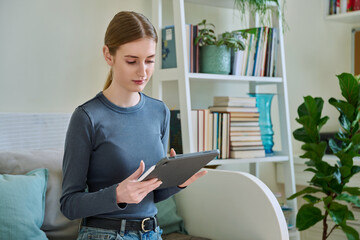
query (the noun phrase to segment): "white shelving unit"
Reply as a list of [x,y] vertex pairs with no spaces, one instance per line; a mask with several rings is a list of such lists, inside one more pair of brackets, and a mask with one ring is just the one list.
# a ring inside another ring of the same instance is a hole
[[[203,5],[233,9],[235,0],[172,0],[175,31],[176,52],[177,68],[167,69],[161,69],[161,64],[157,64],[152,80],[152,84],[153,97],[162,99],[162,83],[166,81],[177,81],[178,85],[180,110],[181,114],[182,144],[184,153],[194,152],[193,146],[191,112],[190,81],[220,81],[224,84],[234,82],[243,83],[247,83],[249,87],[249,92],[258,92],[258,86],[271,84],[276,86],[276,92],[278,100],[279,118],[280,123],[281,151],[275,153],[271,156],[261,158],[245,159],[224,159],[212,161],[209,165],[217,165],[245,163],[250,164],[251,173],[258,177],[259,173],[259,163],[268,162],[281,162],[283,167],[283,173],[285,181],[285,196],[289,196],[296,192],[295,185],[294,169],[292,148],[287,88],[284,45],[283,36],[281,12],[272,16],[273,22],[273,26],[279,27],[279,48],[278,73],[279,77],[258,77],[195,73],[189,73],[186,44],[185,21],[185,17],[184,2],[188,2]],[[152,0],[152,21],[157,30],[158,34],[161,34],[162,24],[162,0]],[[295,230],[289,231],[291,239],[298,240],[300,239],[299,233]],[[156,59],[157,63],[161,63],[161,44],[158,44]],[[295,210],[297,210],[297,204],[296,199],[286,203]],[[258,27],[256,17],[249,21],[255,23],[251,26]],[[295,223],[296,212],[291,219],[291,223]]]

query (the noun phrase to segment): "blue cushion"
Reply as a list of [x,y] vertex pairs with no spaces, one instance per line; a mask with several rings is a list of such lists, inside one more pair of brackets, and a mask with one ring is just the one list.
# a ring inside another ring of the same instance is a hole
[[48,175],[48,170],[44,168],[39,168],[27,173],[26,175],[20,175],[0,174],[0,196],[1,201],[0,208],[0,239],[17,239],[38,240],[47,239],[46,235],[40,228],[44,220],[45,204],[45,198]]

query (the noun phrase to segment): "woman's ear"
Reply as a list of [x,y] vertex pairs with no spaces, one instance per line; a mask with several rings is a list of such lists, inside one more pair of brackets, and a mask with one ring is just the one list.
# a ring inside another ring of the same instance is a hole
[[109,49],[105,44],[103,47],[103,53],[105,60],[108,64],[109,66],[113,66],[114,60],[113,62],[113,57],[110,53]]

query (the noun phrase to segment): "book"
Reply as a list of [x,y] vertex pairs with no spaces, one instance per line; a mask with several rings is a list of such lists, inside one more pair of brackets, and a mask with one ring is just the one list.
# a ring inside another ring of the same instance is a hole
[[231,127],[241,127],[239,126],[246,127],[255,126],[259,126],[259,122],[254,122],[256,121],[250,122],[237,122],[231,121],[230,124]]
[[268,43],[266,57],[265,75],[266,76],[270,76],[270,70],[271,56],[273,49],[272,51],[273,34],[273,29],[271,28],[269,28],[268,39]]
[[231,126],[230,129],[231,132],[240,131],[260,131],[260,127],[258,126]]
[[198,151],[198,123],[197,110],[193,110],[191,111],[192,127],[192,133],[193,143],[193,147],[194,151]]
[[183,153],[182,145],[182,141],[181,126],[180,111],[178,110],[170,110],[170,124],[169,143],[169,147],[174,149],[177,154],[179,154]]
[[208,109],[212,112],[258,112],[258,108],[256,107],[237,107],[219,106],[212,106]]
[[162,67],[163,69],[172,68],[177,68],[176,55],[175,35],[175,31],[174,26],[168,26],[162,29]]
[[223,113],[222,119],[223,117],[222,124],[222,131],[221,148],[221,158],[224,159],[228,158],[229,156],[229,150],[228,152],[229,146],[229,114],[227,113]]
[[230,141],[261,141],[261,137],[260,135],[258,136],[230,136]]
[[360,0],[353,0],[353,11],[356,11],[360,10]]
[[231,121],[233,122],[237,121],[238,122],[248,122],[250,121],[257,122],[259,121],[259,117],[231,117]]
[[231,112],[230,115],[232,117],[247,117],[251,118],[255,117],[259,117],[259,112]]
[[231,147],[246,146],[257,146],[262,145],[262,141],[231,141],[230,144]]
[[260,145],[256,146],[245,146],[231,147],[230,150],[231,151],[249,150],[263,150],[264,148],[264,146],[263,145]]
[[246,150],[234,151],[230,151],[230,157],[233,158],[250,158],[261,157],[265,157],[265,150],[261,149],[257,149],[259,150]]
[[264,35],[265,29],[266,28],[262,27],[260,29],[260,34],[259,38],[258,47],[256,51],[256,57],[254,61],[253,77],[254,76],[260,76],[260,71],[262,54],[264,46],[264,40],[265,42]]
[[261,136],[261,135],[260,131],[230,131],[230,136]]
[[233,107],[237,106],[242,107],[256,107],[256,98],[254,97],[239,97],[221,96],[215,96],[213,99],[213,106],[229,106]]

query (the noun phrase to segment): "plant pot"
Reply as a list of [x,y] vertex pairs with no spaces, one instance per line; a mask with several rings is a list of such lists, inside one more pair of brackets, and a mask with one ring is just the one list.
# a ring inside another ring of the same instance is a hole
[[212,45],[208,45],[200,47],[200,71],[201,73],[224,74],[228,74],[230,73],[231,59],[231,50],[224,45],[220,46]]

